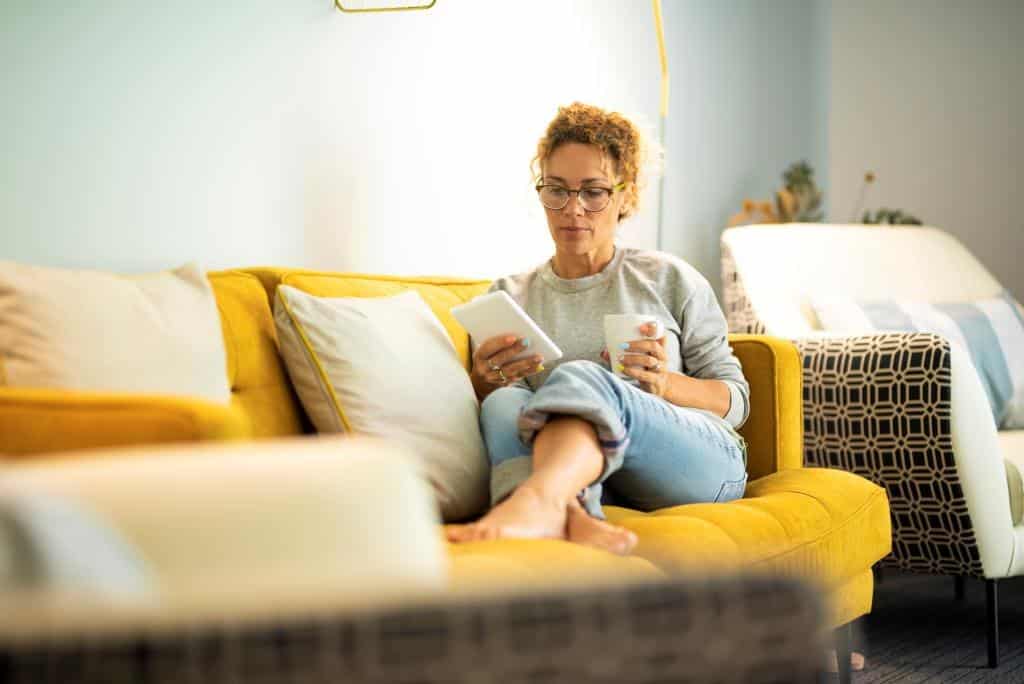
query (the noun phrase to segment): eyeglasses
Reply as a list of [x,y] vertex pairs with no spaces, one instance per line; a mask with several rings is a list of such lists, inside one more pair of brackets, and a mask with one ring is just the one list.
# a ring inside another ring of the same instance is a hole
[[561,185],[555,184],[543,184],[539,183],[536,187],[542,205],[546,208],[552,210],[561,210],[567,205],[572,194],[576,194],[579,202],[586,212],[597,213],[603,211],[609,203],[613,193],[624,189],[626,183],[619,183],[611,188],[596,186],[583,187],[577,190],[571,190]]

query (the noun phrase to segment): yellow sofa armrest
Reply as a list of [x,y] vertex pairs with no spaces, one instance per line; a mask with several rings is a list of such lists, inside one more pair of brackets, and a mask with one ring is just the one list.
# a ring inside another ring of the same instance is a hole
[[170,396],[87,392],[47,389],[0,387],[0,457],[19,458],[38,453],[100,447],[155,443],[237,439],[247,437],[250,431],[248,420],[244,413],[232,407],[198,399]]
[[790,341],[770,336],[735,334],[729,336],[729,342],[742,365],[744,374],[750,386],[750,416],[740,431],[748,443],[748,476],[753,480],[783,469],[802,467],[803,435],[802,365],[798,348]]

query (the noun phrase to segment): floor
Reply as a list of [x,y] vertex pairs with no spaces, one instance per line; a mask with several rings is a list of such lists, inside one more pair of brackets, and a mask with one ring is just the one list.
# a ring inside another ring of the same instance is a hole
[[867,656],[866,670],[854,675],[855,684],[894,682],[956,682],[960,684],[983,682],[1024,682],[1024,578],[999,581],[998,588],[1000,611],[1000,666],[993,671],[987,667],[985,587],[981,580],[967,580],[965,600],[955,601],[953,578],[897,574],[887,569],[877,587],[872,614],[858,622],[854,629],[854,646]]

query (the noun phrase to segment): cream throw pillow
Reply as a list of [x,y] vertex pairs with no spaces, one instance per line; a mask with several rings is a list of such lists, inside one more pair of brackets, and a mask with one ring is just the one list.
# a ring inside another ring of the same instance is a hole
[[420,295],[413,291],[382,298],[319,298],[282,284],[275,299],[275,319],[282,356],[299,398],[319,433],[350,432],[392,439],[417,453],[423,473],[435,490],[443,518],[448,521],[465,519],[481,512],[487,504],[489,467],[479,425],[478,403],[470,381],[445,330]]
[[225,403],[230,400],[223,333],[213,291],[203,271],[191,264],[171,271],[139,276],[125,276],[95,271],[47,268],[0,261],[0,385],[80,390],[184,395]]

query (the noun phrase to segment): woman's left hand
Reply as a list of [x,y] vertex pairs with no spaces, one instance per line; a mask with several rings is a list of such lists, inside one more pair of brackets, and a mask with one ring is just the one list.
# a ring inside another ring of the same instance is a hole
[[[664,399],[668,392],[669,379],[671,374],[667,367],[667,355],[665,351],[665,336],[658,339],[643,339],[630,342],[628,349],[619,352],[613,364],[621,365],[621,372],[638,380],[642,389]],[[657,333],[657,325],[647,324],[639,330],[646,335],[653,335]]]

